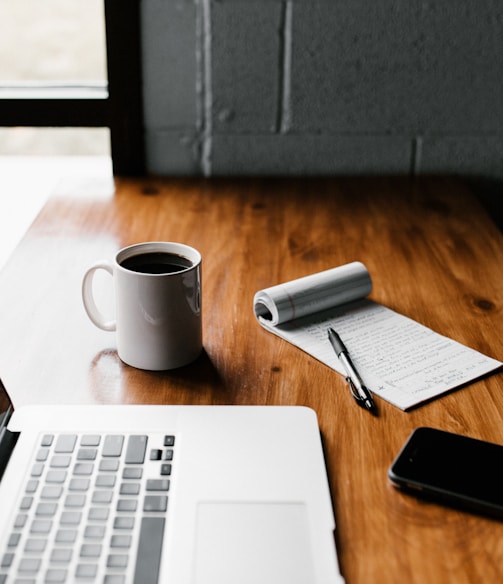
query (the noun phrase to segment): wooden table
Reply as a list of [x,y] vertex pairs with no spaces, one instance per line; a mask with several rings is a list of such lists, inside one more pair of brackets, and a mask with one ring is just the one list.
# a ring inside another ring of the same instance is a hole
[[[342,376],[259,327],[251,306],[254,292],[268,286],[356,260],[365,262],[374,280],[373,299],[450,337],[501,360],[503,356],[503,237],[463,183],[445,179],[320,179],[265,180],[117,179],[113,190],[100,183],[71,184],[50,199],[0,275],[0,374],[16,406],[29,403],[304,404],[316,410],[321,428],[337,524],[337,550],[347,584],[393,583],[494,582],[503,581],[503,523],[420,501],[395,490],[388,482],[387,469],[407,436],[416,426],[429,425],[503,443],[503,375],[499,372],[406,413],[380,400],[378,418],[355,406]],[[116,355],[114,335],[94,328],[82,309],[80,288],[83,271],[96,259],[110,257],[118,247],[145,240],[173,240],[196,246],[203,255],[204,354],[193,365],[167,373],[147,373],[123,365]]]

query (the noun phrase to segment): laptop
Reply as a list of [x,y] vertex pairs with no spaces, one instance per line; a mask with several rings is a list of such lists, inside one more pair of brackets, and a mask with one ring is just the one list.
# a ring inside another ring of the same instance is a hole
[[331,584],[343,582],[338,566],[334,536],[335,525],[318,424],[315,411],[301,406],[159,406],[155,405],[25,406],[14,411],[5,391],[0,397],[3,407],[0,422],[0,584],[37,582],[56,583],[153,584]]

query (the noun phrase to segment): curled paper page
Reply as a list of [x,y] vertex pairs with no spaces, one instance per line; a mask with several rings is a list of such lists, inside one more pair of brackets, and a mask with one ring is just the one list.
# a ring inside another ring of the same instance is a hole
[[366,297],[371,292],[372,284],[370,274],[362,262],[353,262],[348,264],[267,288],[256,293],[254,297],[254,309],[256,317],[265,324],[273,326],[312,314],[359,299]]

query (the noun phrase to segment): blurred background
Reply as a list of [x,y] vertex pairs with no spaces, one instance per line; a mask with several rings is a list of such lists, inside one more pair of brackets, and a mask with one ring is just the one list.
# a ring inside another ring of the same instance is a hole
[[[0,0],[0,84],[6,92],[10,87],[16,89],[34,81],[60,86],[67,82],[92,85],[107,80],[103,0]],[[37,156],[41,155],[106,156],[110,152],[108,129],[52,128],[0,128],[0,156],[10,155]]]
[[[2,94],[6,96],[11,90],[17,93],[34,82],[39,82],[48,87],[61,87],[70,82],[90,86],[105,83],[107,78],[103,0],[0,0],[0,83]],[[105,128],[56,128],[0,127],[0,268],[8,259],[12,251],[48,197],[63,179],[93,176],[111,179],[109,130]]]

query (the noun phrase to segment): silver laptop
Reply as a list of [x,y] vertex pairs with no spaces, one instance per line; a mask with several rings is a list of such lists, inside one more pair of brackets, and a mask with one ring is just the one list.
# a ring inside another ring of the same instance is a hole
[[0,444],[0,583],[71,583],[276,584],[330,584],[341,582],[334,540],[334,520],[317,419],[313,410],[301,407],[222,406],[28,406],[2,413]]

